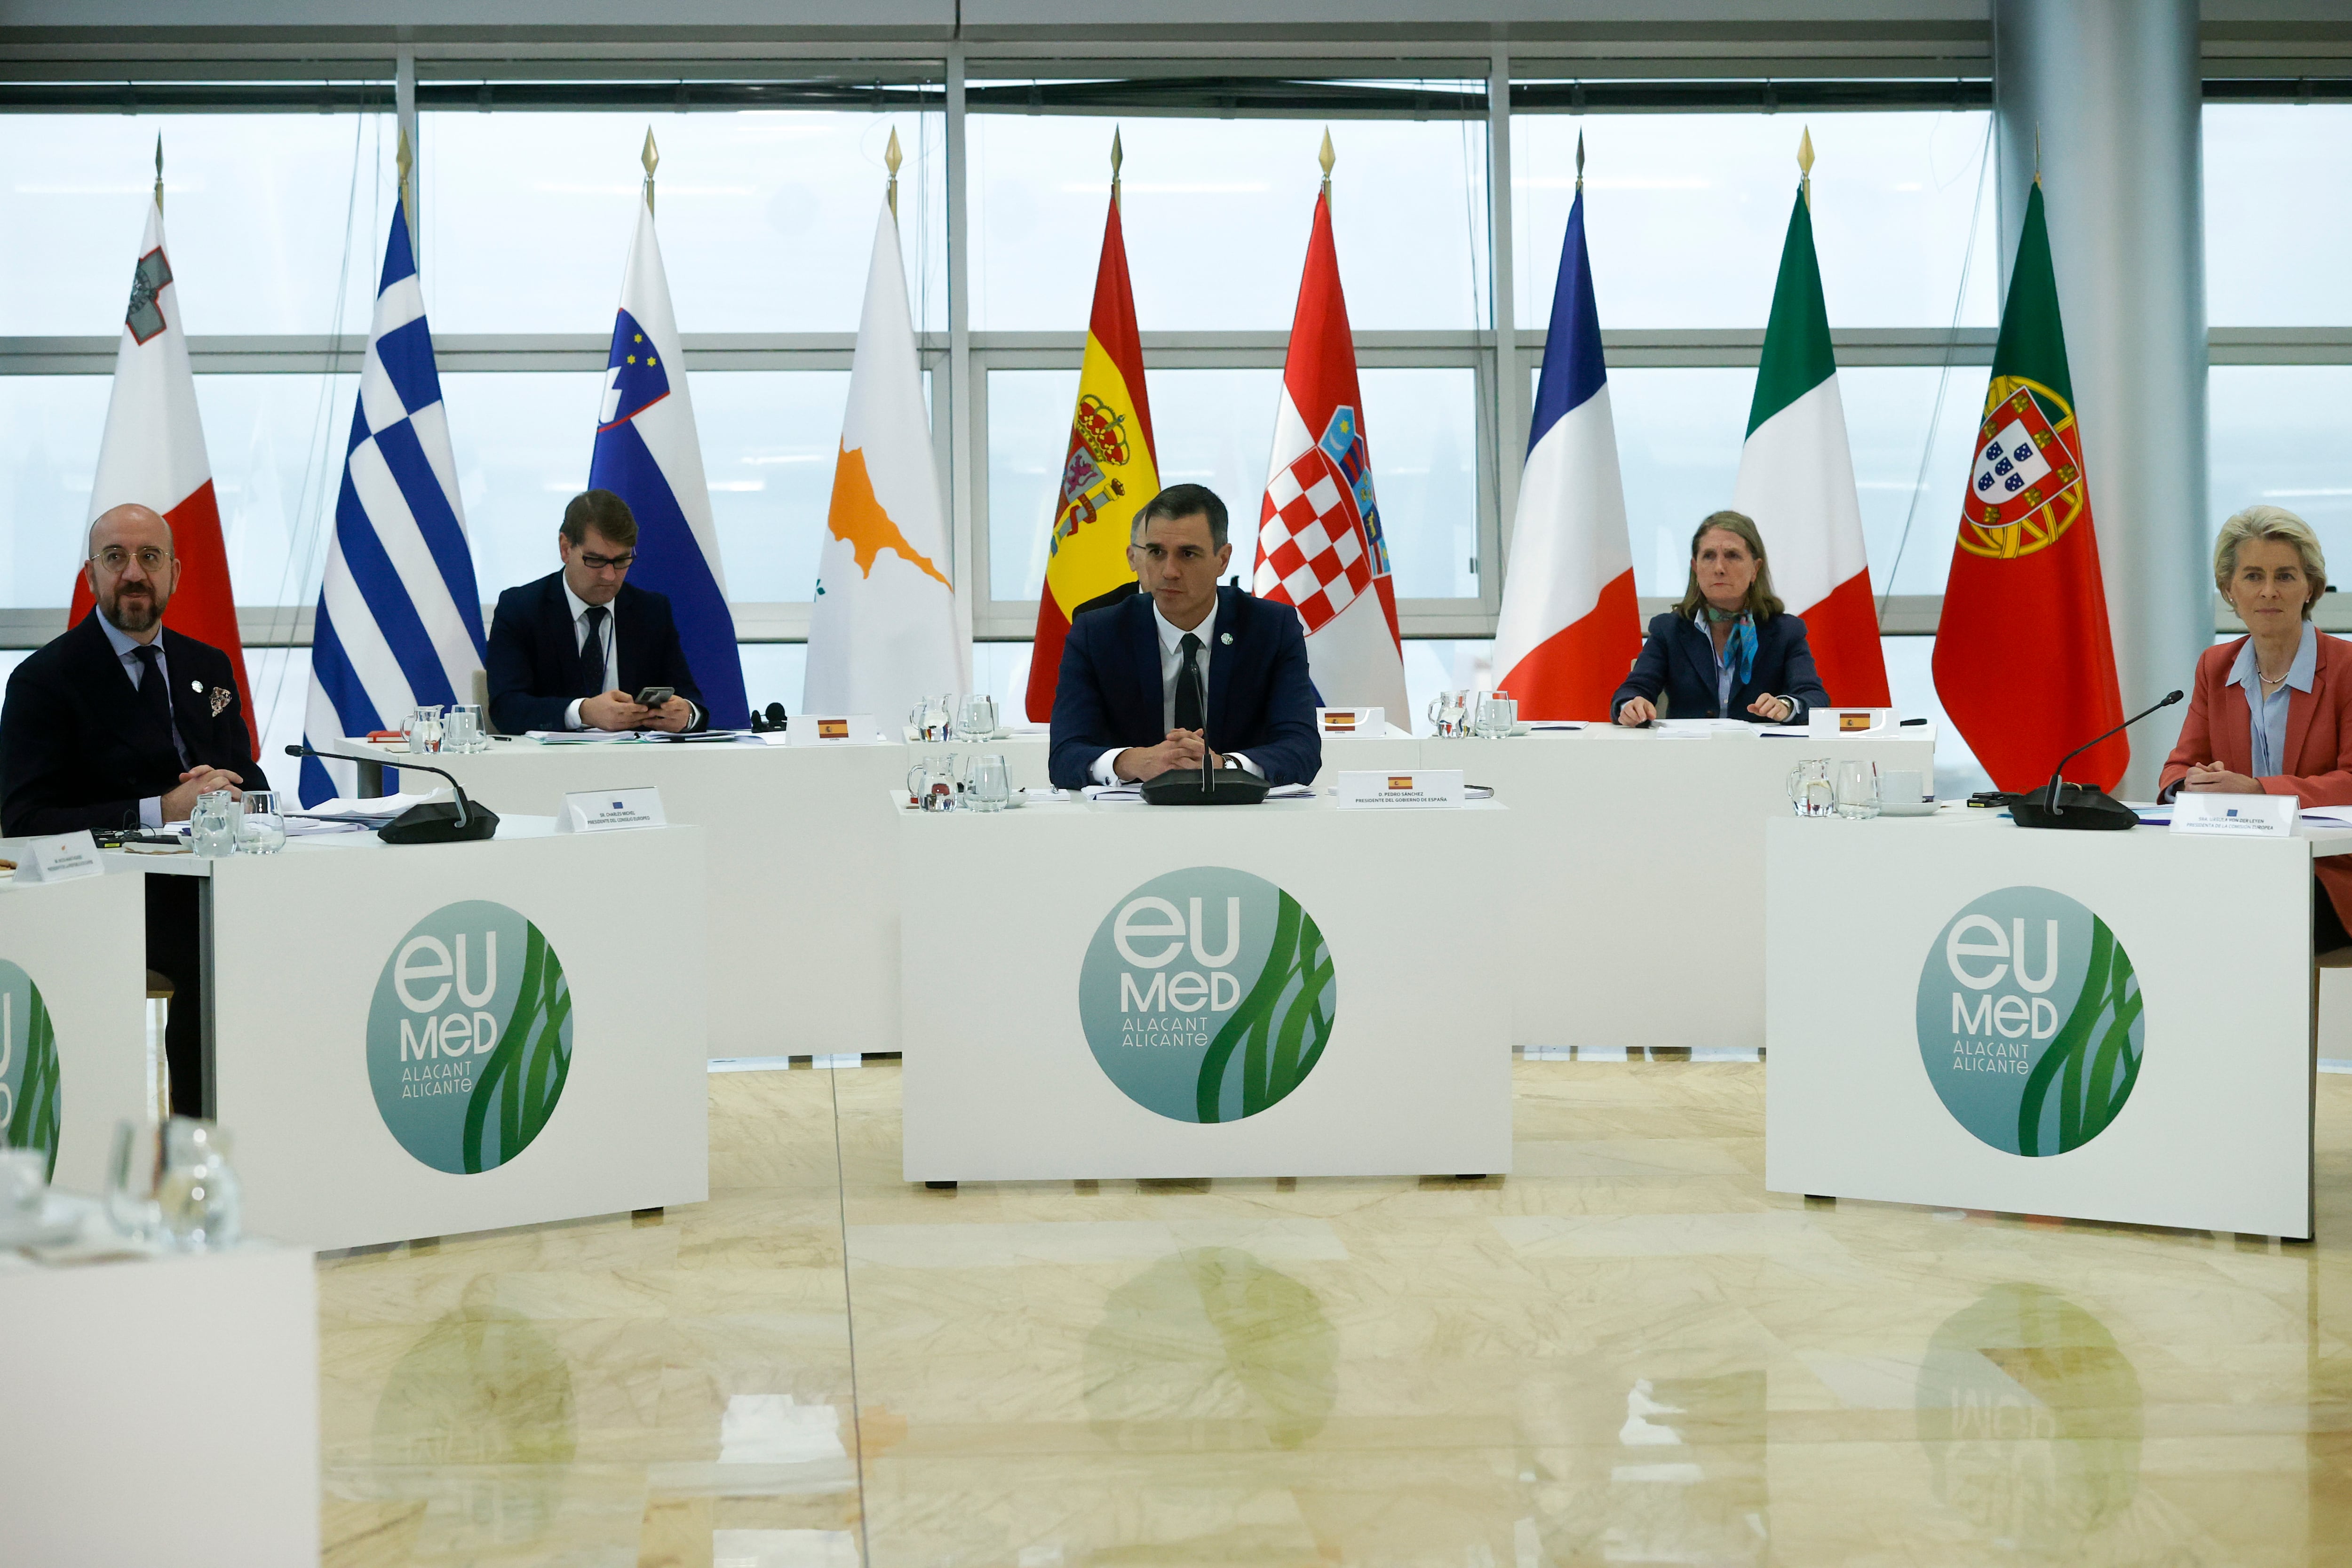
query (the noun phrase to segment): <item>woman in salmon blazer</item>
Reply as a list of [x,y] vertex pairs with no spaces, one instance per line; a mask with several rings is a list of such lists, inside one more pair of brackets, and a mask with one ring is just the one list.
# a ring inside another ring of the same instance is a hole
[[[2214,552],[2216,586],[2250,629],[2247,637],[2210,647],[2199,658],[2189,710],[2159,781],[2159,799],[2169,801],[2177,791],[2295,795],[2304,806],[2352,805],[2352,643],[2319,634],[2309,617],[2327,582],[2321,545],[2310,526],[2291,511],[2267,505],[2247,508],[2226,521]],[[2352,945],[2352,857],[2327,857],[2315,862],[2321,897],[2315,900],[2315,952]]]

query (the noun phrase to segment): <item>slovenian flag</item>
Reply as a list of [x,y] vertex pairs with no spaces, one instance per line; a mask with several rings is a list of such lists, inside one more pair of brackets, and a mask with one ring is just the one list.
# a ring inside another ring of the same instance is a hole
[[613,491],[627,503],[640,529],[631,583],[666,595],[671,605],[682,647],[713,727],[740,729],[749,725],[749,708],[694,418],[650,200],[642,204],[623,284],[592,458],[589,487]]
[[[1754,521],[1766,547],[1776,593],[1805,625],[1808,644],[1829,697],[1839,705],[1885,707],[1890,700],[1864,532],[1811,221],[1809,179],[1801,180],[1788,228],[1731,504]],[[1801,162],[1811,162],[1809,133]]]
[[1640,652],[1642,638],[1618,454],[1586,234],[1580,175],[1562,247],[1496,631],[1493,666],[1524,717],[1605,721],[1610,700]]

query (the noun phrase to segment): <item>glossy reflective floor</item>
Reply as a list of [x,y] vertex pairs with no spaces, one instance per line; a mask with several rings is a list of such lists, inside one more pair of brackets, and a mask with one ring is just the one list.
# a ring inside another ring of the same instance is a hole
[[1517,1170],[1507,1180],[1066,1184],[930,1192],[899,1181],[896,1064],[712,1077],[712,1201],[695,1208],[376,1251],[321,1262],[325,1535],[331,1564],[512,1563],[702,1568],[1101,1564],[1940,1564],[2250,1565],[2352,1563],[2352,1076],[2320,1079],[2320,1243],[2310,1245],[1775,1196],[1761,1188],[1763,1069],[1757,1064],[1538,1061],[1516,1065]]

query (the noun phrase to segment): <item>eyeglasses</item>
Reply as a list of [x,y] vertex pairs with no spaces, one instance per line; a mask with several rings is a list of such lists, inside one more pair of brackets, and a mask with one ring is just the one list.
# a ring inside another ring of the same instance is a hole
[[97,552],[89,558],[110,574],[121,574],[132,559],[136,561],[143,572],[152,575],[173,559],[169,552],[156,547],[145,547],[133,552],[120,546],[109,546]]
[[636,558],[636,553],[633,552],[616,556],[606,556],[592,552],[583,552],[577,557],[582,564],[592,571],[601,571],[608,568],[626,571]]

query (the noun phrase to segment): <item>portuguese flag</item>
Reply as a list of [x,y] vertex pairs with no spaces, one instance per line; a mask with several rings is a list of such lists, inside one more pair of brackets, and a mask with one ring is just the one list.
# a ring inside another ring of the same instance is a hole
[[1776,592],[1806,626],[1807,640],[1830,699],[1840,705],[1886,707],[1890,700],[1864,532],[1811,218],[1809,180],[1801,181],[1786,235],[1732,505],[1754,520],[1763,539]]
[[[1945,709],[2000,790],[2019,791],[2042,784],[2064,753],[2124,719],[2039,179],[2031,193],[2011,277],[1933,658],[1935,684]],[[2126,737],[2117,734],[2071,763],[2072,781],[2110,789],[2121,777],[2130,757]]]
[[1134,307],[1114,179],[1079,385],[1055,518],[1029,673],[1025,709],[1032,722],[1050,721],[1064,642],[1075,614],[1086,602],[1136,580],[1126,555],[1133,516],[1160,489]]

